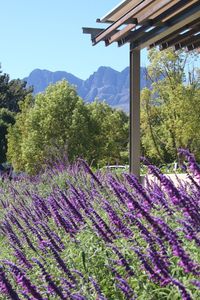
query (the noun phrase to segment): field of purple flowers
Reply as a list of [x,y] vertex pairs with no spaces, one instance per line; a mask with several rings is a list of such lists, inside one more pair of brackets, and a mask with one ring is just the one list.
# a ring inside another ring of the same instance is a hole
[[183,154],[187,160],[188,175],[190,183],[180,183],[177,187],[155,167],[145,161],[151,174],[157,177],[157,183],[148,182],[144,188],[133,175],[125,173],[119,176],[109,173],[93,172],[85,162],[80,160],[72,166],[57,164],[54,168],[47,170],[45,174],[32,178],[26,176],[0,182],[0,299],[37,299],[106,300],[121,300],[125,299],[156,300],[200,299],[200,193],[200,169],[192,155],[182,150]]

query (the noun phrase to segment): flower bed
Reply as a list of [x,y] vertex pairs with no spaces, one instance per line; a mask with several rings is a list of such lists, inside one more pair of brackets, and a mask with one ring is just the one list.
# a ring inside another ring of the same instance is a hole
[[193,157],[188,152],[184,152],[189,162],[188,167],[191,171],[190,182],[180,183],[176,186],[155,167],[147,163],[149,169],[156,177],[158,183],[148,182],[144,188],[133,175],[125,173],[119,176],[110,173],[98,172],[94,174],[86,163],[80,159],[76,165],[68,167],[60,165],[42,175],[32,178],[25,177],[8,182],[1,182],[0,213],[1,217],[0,230],[0,283],[1,299],[107,299],[112,300],[129,299],[167,299],[200,299],[200,283],[199,279],[200,271],[200,239],[199,235],[200,223],[200,170]]

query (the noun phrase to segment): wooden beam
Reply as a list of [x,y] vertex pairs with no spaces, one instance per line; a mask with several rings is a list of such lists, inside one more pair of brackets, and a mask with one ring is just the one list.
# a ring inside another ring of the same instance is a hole
[[108,46],[112,43],[117,41],[125,37],[129,31],[130,31],[135,28],[136,28],[137,24],[131,24],[129,25],[128,25],[117,33],[114,34],[106,39],[105,44],[106,42],[106,46]]
[[100,19],[99,18],[99,22],[104,23],[112,23],[116,21],[121,17],[123,16],[132,9],[139,5],[140,3],[144,1],[145,0],[134,0],[134,4],[133,1],[129,0],[129,3],[125,2],[123,2],[114,9],[109,13],[105,16]]
[[194,36],[192,36],[186,40],[182,42],[180,42],[174,45],[174,49],[177,50],[178,50],[185,47],[192,47],[192,45],[194,45],[200,41],[200,32],[198,35]]
[[184,26],[173,32],[160,40],[156,41],[155,43],[150,45],[149,48],[152,48],[158,45],[168,43],[168,41],[172,40],[173,38],[177,38],[178,35],[179,37],[180,32],[182,32],[187,29],[191,28],[195,28],[200,21],[200,19],[196,19],[191,22],[190,22]]
[[[92,41],[95,36],[105,30],[103,29],[97,28],[83,27],[82,29],[84,34],[90,34],[91,36]],[[119,30],[115,30],[114,34],[115,33],[119,32]]]
[[[160,9],[163,8],[172,1],[170,0],[157,0],[152,3],[146,4],[146,6],[142,8],[144,9],[137,11],[139,12],[135,12],[134,17],[135,18],[137,19],[137,23],[133,24],[134,25],[128,25],[117,33],[118,34],[113,34],[107,38],[106,42],[106,46],[110,45],[112,43],[124,38],[130,31],[136,27],[136,25],[141,23],[147,21],[147,19],[151,17],[152,14],[155,14],[155,12],[159,12]],[[144,3],[146,3],[145,0]]]
[[[93,45],[95,45],[99,42],[107,38],[111,35],[112,35],[113,31],[117,29],[119,27],[124,24],[129,20],[132,18],[134,18],[134,15],[143,9],[151,3],[155,1],[156,0],[148,0],[144,1],[136,7],[135,7],[132,9],[126,14],[111,25],[101,33],[95,37],[93,41]],[[168,1],[170,0],[166,0]]]
[[[156,29],[154,30],[158,30],[160,28],[168,27],[169,23],[167,23],[163,22],[163,19],[173,12],[183,7],[188,3],[188,0],[182,0],[180,1],[169,8],[155,18],[147,21],[150,22],[151,22],[151,26],[156,26]],[[131,32],[124,38],[119,41],[118,42],[118,46],[121,46],[128,42],[130,42],[138,39],[145,35],[146,32],[144,31],[150,28],[150,26],[146,26],[146,24],[145,23],[142,27],[132,32]]]
[[138,48],[139,47],[141,49],[147,47],[152,44],[156,43],[158,40],[162,40],[164,38],[168,35],[179,29],[184,27],[187,24],[195,20],[196,19],[200,18],[200,2],[195,4],[189,9],[188,8],[182,12],[177,16],[175,16],[162,27],[153,29],[153,30],[147,33],[140,39],[136,41],[134,41],[135,46],[132,47]]
[[129,171],[137,177],[140,178],[140,51],[139,49],[133,50],[132,51],[132,47],[130,44],[130,125],[129,136],[130,134],[129,143],[129,159],[130,157],[129,166]]
[[[194,34],[199,32],[200,30],[200,24],[197,25],[197,26],[183,34],[177,34],[173,39],[169,39],[169,40],[161,44],[159,47],[160,50],[163,50],[174,45],[179,44],[183,44],[183,43],[193,39],[195,39]],[[182,29],[181,29],[182,31],[184,30]]]
[[182,11],[183,10],[187,8],[188,8],[195,3],[197,3],[200,1],[198,0],[189,0],[188,3],[189,4],[187,4],[183,7],[178,10],[174,11],[173,13],[168,16],[163,20],[164,22],[167,21],[172,17],[176,15]]
[[157,12],[150,17],[153,19],[154,19],[160,14],[161,14],[167,10],[171,7],[178,3],[180,3],[180,0],[172,0],[168,5],[158,11],[160,12],[158,14]]
[[172,0],[156,0],[155,2],[151,4],[147,7],[141,11],[136,15],[134,16],[137,18],[138,22],[138,24],[145,21],[150,18],[154,15],[156,14],[157,16],[160,15],[161,11],[164,10],[164,11],[168,9],[166,8],[168,5],[172,5],[170,7],[173,5]]
[[197,42],[190,45],[188,45],[186,49],[188,50],[186,51],[191,51],[196,49],[200,49],[200,40],[198,41]]
[[91,36],[91,38],[95,36],[104,30],[105,29],[95,28],[83,27],[82,29],[84,34],[90,34]]

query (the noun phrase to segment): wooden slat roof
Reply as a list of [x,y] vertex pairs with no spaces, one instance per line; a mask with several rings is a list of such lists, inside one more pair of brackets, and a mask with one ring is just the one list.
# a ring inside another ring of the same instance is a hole
[[200,0],[127,0],[122,2],[105,16],[97,20],[98,23],[109,23],[105,29],[95,28],[83,28],[83,32],[91,34],[92,44],[95,45],[102,41],[103,41],[107,47],[115,41],[120,47],[126,43],[131,43],[132,49],[137,48],[141,49],[147,47],[159,46],[160,50],[165,49],[171,46],[175,49],[185,48],[189,51],[200,47]]

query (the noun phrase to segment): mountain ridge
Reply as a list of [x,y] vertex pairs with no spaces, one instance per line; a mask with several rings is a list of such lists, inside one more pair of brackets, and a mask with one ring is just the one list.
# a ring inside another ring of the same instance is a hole
[[[33,86],[34,94],[36,94],[45,90],[49,84],[53,84],[59,81],[64,79],[76,87],[78,95],[83,98],[87,102],[92,102],[97,98],[100,100],[104,100],[113,107],[123,109],[121,110],[128,111],[129,109],[129,67],[126,67],[123,71],[118,71],[110,67],[105,66],[101,66],[92,74],[85,80],[83,80],[72,74],[65,71],[54,71],[54,72],[47,70],[35,69],[26,77],[23,80],[27,82],[27,86]],[[146,68],[141,67],[141,89],[150,84],[146,78]]]

